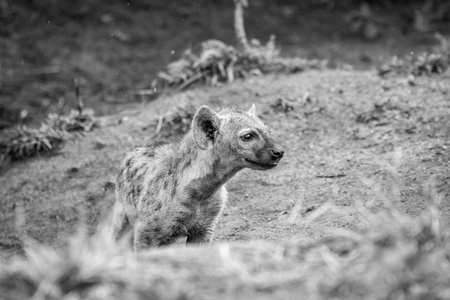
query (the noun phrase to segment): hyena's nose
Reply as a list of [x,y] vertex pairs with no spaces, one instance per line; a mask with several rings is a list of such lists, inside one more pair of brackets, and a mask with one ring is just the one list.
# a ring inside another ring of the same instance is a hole
[[272,157],[275,159],[279,159],[283,157],[284,151],[282,150],[276,149],[272,149],[271,152]]

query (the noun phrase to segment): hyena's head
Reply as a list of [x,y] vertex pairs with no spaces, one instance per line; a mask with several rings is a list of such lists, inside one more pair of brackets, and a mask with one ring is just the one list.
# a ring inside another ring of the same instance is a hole
[[249,111],[245,112],[237,110],[223,110],[218,114],[207,106],[202,106],[195,115],[192,125],[192,132],[196,145],[203,150],[208,151],[222,161],[239,168],[246,167],[259,170],[266,170],[274,167],[278,164],[284,153],[283,148],[274,141],[271,137],[268,128],[264,124],[256,115],[256,110],[253,104]]

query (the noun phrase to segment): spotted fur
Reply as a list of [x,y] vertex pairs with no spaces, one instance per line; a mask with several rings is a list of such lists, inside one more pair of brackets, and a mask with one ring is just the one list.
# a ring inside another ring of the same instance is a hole
[[276,166],[283,155],[283,149],[273,141],[267,128],[260,119],[256,117],[254,105],[248,112],[233,110],[224,110],[218,114],[206,106],[202,106],[194,117],[190,131],[178,143],[139,148],[128,154],[122,165],[117,179],[116,198],[113,215],[113,230],[117,240],[128,230],[132,230],[134,248],[136,250],[170,244],[180,237],[187,237],[187,243],[207,243],[211,241],[213,232],[227,199],[225,183],[239,171],[246,167],[259,170],[265,170]]

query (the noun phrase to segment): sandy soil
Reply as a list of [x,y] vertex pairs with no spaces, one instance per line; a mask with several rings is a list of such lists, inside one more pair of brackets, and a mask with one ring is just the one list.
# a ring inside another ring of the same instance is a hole
[[[154,123],[158,116],[180,105],[198,106],[205,103],[215,108],[230,106],[245,109],[255,102],[259,114],[286,150],[285,156],[278,167],[266,172],[244,170],[228,183],[230,201],[216,232],[216,241],[274,240],[298,239],[308,241],[331,235],[335,228],[359,228],[364,221],[355,217],[354,210],[363,203],[372,209],[382,209],[380,194],[394,200],[409,214],[415,215],[423,209],[422,186],[432,180],[443,197],[441,208],[447,219],[450,214],[448,177],[449,179],[450,91],[449,76],[417,78],[413,83],[402,77],[381,79],[372,72],[354,71],[310,71],[298,75],[257,77],[218,88],[201,88],[167,97],[102,119],[100,128],[69,144],[57,155],[33,159],[16,165],[0,178],[0,252],[3,259],[23,252],[16,228],[16,222],[30,236],[43,243],[61,247],[80,220],[87,221],[93,231],[102,212],[107,212],[113,200],[114,181],[120,163],[126,152],[138,145],[152,143]],[[329,205],[335,207],[323,213],[319,212]]]

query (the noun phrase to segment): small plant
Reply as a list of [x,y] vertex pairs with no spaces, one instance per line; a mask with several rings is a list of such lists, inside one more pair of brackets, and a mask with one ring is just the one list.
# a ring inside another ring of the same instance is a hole
[[404,58],[393,57],[389,62],[378,69],[378,73],[381,77],[390,73],[418,76],[426,75],[439,74],[437,75],[443,74],[448,70],[450,63],[450,47],[448,42],[442,35],[436,35],[436,37],[439,41],[439,45],[429,52],[424,52],[417,55],[412,54],[404,57]]
[[284,98],[280,97],[279,97],[270,105],[273,110],[277,112],[282,112],[287,113],[294,110],[294,106],[290,103]]
[[96,125],[96,120],[94,115],[94,111],[91,109],[74,110],[73,108],[67,116],[63,116],[56,114],[49,114],[48,118],[48,122],[53,126],[51,127],[57,128],[60,130],[71,132],[72,131],[85,131],[87,132],[92,130]]
[[0,155],[1,161],[5,162],[9,159],[15,161],[25,159],[46,152],[48,153],[56,151],[62,147],[66,138],[66,133],[53,127],[47,123],[43,123],[39,129],[34,129],[23,127],[7,134],[7,136],[0,140]]
[[178,136],[187,133],[189,130],[194,116],[196,111],[194,107],[190,106],[180,106],[170,111],[166,114],[159,117],[155,122],[156,129],[154,137],[164,138],[168,138],[174,136]]
[[8,160],[15,161],[21,160],[44,153],[52,153],[62,148],[66,141],[76,137],[76,135],[70,135],[69,132],[76,131],[90,131],[95,126],[96,122],[93,111],[89,109],[79,109],[77,110],[72,110],[69,115],[63,116],[56,114],[50,114],[38,129],[23,126],[13,130],[3,131],[0,140],[0,162],[3,166]]

